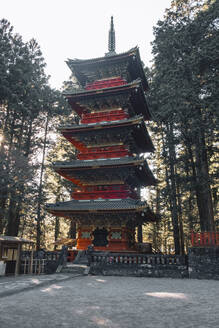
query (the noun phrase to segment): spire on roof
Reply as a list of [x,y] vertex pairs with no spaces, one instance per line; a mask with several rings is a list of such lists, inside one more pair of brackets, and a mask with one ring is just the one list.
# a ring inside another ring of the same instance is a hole
[[108,56],[114,55],[116,54],[115,49],[115,33],[113,20],[113,16],[111,16],[111,21],[109,35],[108,44],[108,48],[109,52],[105,55]]

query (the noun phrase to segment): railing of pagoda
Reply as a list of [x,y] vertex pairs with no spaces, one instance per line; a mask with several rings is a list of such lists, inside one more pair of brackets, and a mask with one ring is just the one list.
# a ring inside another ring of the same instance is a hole
[[128,149],[126,149],[124,145],[120,146],[98,147],[87,149],[84,151],[80,152],[77,156],[78,159],[83,160],[91,159],[108,158],[121,157],[130,156],[130,153]]
[[219,232],[191,232],[191,243],[193,247],[200,247],[219,246]]
[[123,265],[142,265],[142,264],[154,266],[159,265],[165,265],[177,266],[181,265],[183,266],[187,265],[187,257],[179,255],[174,255],[152,254],[136,254],[128,253],[124,254],[114,253],[105,253],[93,252],[90,257],[90,262],[93,263],[102,263],[108,265],[120,264]]
[[122,199],[130,197],[131,198],[135,199],[138,197],[136,192],[134,190],[130,189],[125,186],[121,186],[115,185],[113,186],[96,186],[79,189],[77,189],[73,192],[72,193],[72,198],[75,199],[96,199],[100,198],[107,199],[115,199],[119,198]]
[[88,83],[85,88],[87,90],[101,89],[104,88],[114,87],[126,84],[127,82],[122,78],[118,76],[118,77],[111,78],[109,79],[97,80],[91,83]]
[[112,110],[104,112],[91,113],[87,113],[82,115],[81,123],[84,124],[97,123],[99,122],[112,121],[125,119],[130,117],[129,116],[124,110],[119,109],[117,110]]

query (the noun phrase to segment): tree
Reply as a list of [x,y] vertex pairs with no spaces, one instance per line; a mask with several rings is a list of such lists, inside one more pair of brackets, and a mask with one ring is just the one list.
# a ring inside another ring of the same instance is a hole
[[[44,72],[45,64],[40,48],[35,40],[24,43],[19,35],[13,33],[13,28],[7,20],[4,19],[0,21],[0,49],[1,53],[0,60],[0,114],[1,128],[0,163],[0,203],[1,207],[0,216],[0,233],[4,232],[10,235],[19,235],[22,222],[22,234],[26,226],[25,220],[33,222],[34,207],[37,199],[41,198],[42,180],[38,188],[37,174],[39,166],[38,159],[38,153],[41,149],[42,144],[40,138],[41,132],[44,128],[44,124],[45,118],[50,118],[57,114],[57,110],[54,104],[54,98],[59,96],[60,93],[51,89],[48,85],[48,78]],[[32,220],[28,219],[29,212],[32,216]]]
[[154,30],[155,39],[153,43],[154,65],[151,72],[151,84],[150,99],[152,111],[156,122],[155,130],[163,135],[162,142],[162,155],[166,168],[166,185],[164,189],[169,201],[174,233],[175,246],[176,252],[183,248],[183,237],[182,220],[194,228],[198,227],[194,218],[199,217],[199,223],[202,231],[214,230],[214,210],[212,200],[212,192],[216,185],[216,156],[215,152],[216,142],[216,133],[218,126],[217,106],[218,96],[217,90],[218,80],[218,60],[219,56],[218,39],[218,20],[219,6],[218,1],[204,1],[178,0],[172,2],[172,6],[167,12],[164,21],[159,21]]

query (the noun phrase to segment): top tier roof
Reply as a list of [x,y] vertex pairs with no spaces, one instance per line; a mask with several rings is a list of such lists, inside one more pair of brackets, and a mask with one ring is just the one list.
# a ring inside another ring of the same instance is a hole
[[135,47],[126,52],[119,54],[108,55],[103,57],[98,58],[81,60],[79,59],[68,59],[66,62],[82,88],[86,87],[86,84],[98,80],[115,76],[120,76],[124,78],[128,83],[139,78],[141,79],[144,90],[149,89],[148,84],[143,68],[138,47]]

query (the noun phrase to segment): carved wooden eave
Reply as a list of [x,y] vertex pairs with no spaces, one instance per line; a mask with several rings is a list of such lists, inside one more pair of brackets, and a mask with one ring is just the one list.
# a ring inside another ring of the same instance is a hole
[[122,224],[127,223],[135,225],[141,224],[147,222],[151,222],[155,221],[159,219],[149,208],[146,202],[130,199],[125,199],[121,200],[83,201],[78,201],[74,200],[66,202],[61,202],[54,204],[46,204],[46,210],[50,213],[57,216],[66,217],[78,223],[83,224],[90,224],[95,222],[95,224],[101,223],[108,224]]
[[86,147],[95,146],[95,147],[103,145],[122,144],[129,146],[133,153],[151,152],[155,151],[153,145],[142,116],[138,116],[130,119],[126,119],[116,122],[109,122],[94,124],[85,124],[60,127],[60,130],[64,137],[74,144],[75,143],[71,141],[78,141]]
[[116,107],[121,107],[127,110],[130,116],[143,115],[145,120],[151,120],[151,115],[149,110],[142,83],[140,79],[134,81],[127,84],[118,86],[105,88],[104,89],[86,90],[82,89],[67,90],[63,92],[64,97],[66,98],[74,111],[79,115],[93,111],[98,111],[109,108]]
[[124,53],[118,54],[111,56],[106,56],[98,58],[81,60],[77,59],[68,59],[66,62],[73,74],[76,78],[79,84],[83,87],[88,83],[92,82],[96,80],[107,78],[110,76],[120,76],[127,80],[128,83],[134,80],[139,77],[141,78],[144,89],[145,90],[149,89],[148,85],[143,68],[138,47],[135,47]]
[[135,187],[152,185],[156,185],[156,180],[153,175],[149,168],[146,160],[142,158],[126,157],[122,158],[114,159],[92,160],[84,160],[68,162],[58,162],[53,165],[54,170],[65,178],[71,181],[77,185],[82,186],[98,184],[102,185],[106,184],[119,184],[126,183],[131,186]]

